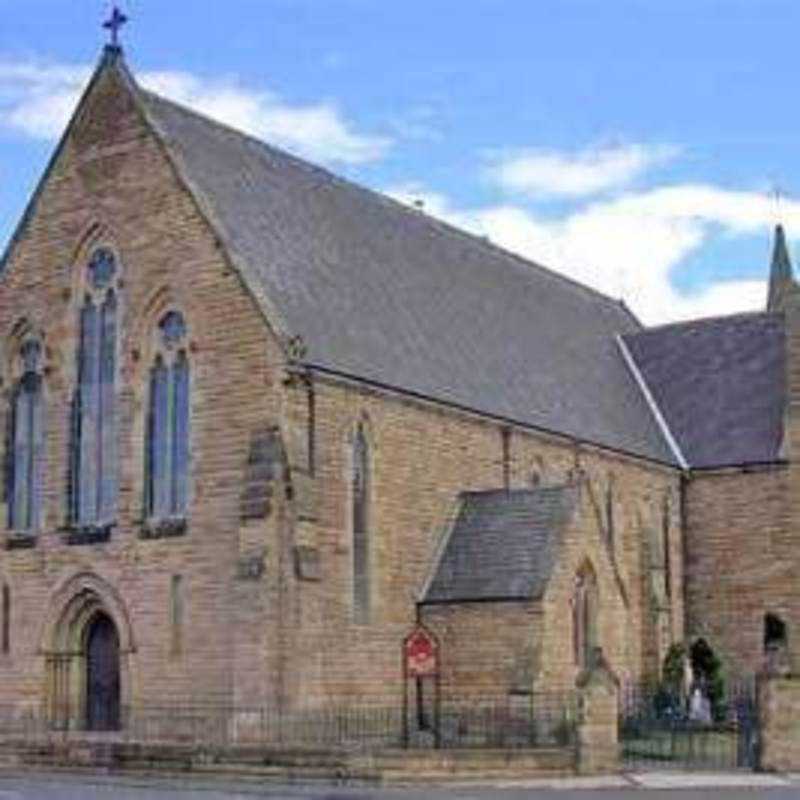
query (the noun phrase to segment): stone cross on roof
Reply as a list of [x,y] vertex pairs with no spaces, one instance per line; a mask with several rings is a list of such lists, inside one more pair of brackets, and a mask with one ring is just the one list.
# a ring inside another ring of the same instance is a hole
[[128,17],[119,10],[118,6],[114,5],[110,18],[103,23],[103,27],[110,31],[111,42],[109,43],[112,48],[119,49],[119,31],[128,21]]

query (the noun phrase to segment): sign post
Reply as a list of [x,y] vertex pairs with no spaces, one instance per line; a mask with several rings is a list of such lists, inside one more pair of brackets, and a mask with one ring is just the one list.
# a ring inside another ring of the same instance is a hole
[[[434,634],[421,624],[417,624],[405,638],[402,647],[403,669],[403,738],[404,748],[409,746],[409,682],[413,679],[416,691],[416,721],[419,730],[433,730],[435,747],[440,747],[440,672],[439,643]],[[432,727],[426,711],[424,697],[424,686],[433,682],[434,700],[433,721]]]

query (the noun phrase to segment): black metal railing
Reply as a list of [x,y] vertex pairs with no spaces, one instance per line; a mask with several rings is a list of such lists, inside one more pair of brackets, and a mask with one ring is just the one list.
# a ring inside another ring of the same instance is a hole
[[513,695],[503,698],[473,698],[467,701],[457,700],[443,700],[440,721],[440,745],[445,748],[466,748],[477,747],[500,748],[559,747],[572,745],[575,741],[576,699],[573,693],[538,693],[527,695]]
[[576,702],[573,693],[540,693],[499,697],[443,697],[439,709],[404,709],[399,705],[346,705],[285,711],[263,706],[232,706],[219,703],[196,703],[146,704],[120,708],[118,731],[87,731],[84,723],[66,710],[14,704],[0,705],[0,743],[26,744],[46,740],[103,737],[124,743],[205,746],[218,748],[253,745],[273,748],[364,749],[388,749],[405,747],[478,748],[524,748],[572,746],[575,741]]
[[753,768],[757,761],[758,733],[754,683],[744,680],[733,684],[701,714],[693,713],[690,699],[650,686],[627,686],[620,694],[619,734],[621,758],[627,767],[633,769],[671,768],[690,769],[710,769]]

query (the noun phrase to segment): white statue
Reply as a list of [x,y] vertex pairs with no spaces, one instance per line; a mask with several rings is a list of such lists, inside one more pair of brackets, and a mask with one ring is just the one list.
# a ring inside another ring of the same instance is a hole
[[683,672],[682,695],[684,701],[690,699],[692,687],[694,683],[694,675],[689,656],[685,654],[683,658]]
[[711,724],[711,708],[709,699],[703,693],[699,686],[695,686],[690,698],[689,711],[689,720],[705,725]]

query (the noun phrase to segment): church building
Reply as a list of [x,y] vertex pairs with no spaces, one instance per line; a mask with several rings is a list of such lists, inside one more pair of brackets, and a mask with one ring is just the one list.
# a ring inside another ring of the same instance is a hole
[[670,645],[705,638],[731,675],[755,672],[776,645],[790,658],[800,610],[798,526],[800,429],[800,298],[782,229],[777,234],[766,311],[646,329],[623,303],[142,89],[129,71],[120,48],[111,44],[103,56],[0,262],[0,418],[5,424],[0,569],[0,703],[22,714],[39,708],[58,726],[94,730],[122,728],[131,709],[193,703],[284,710],[401,704],[404,689],[401,644],[417,623],[437,639],[443,697],[494,697],[569,689],[598,648],[621,681],[657,680]]

